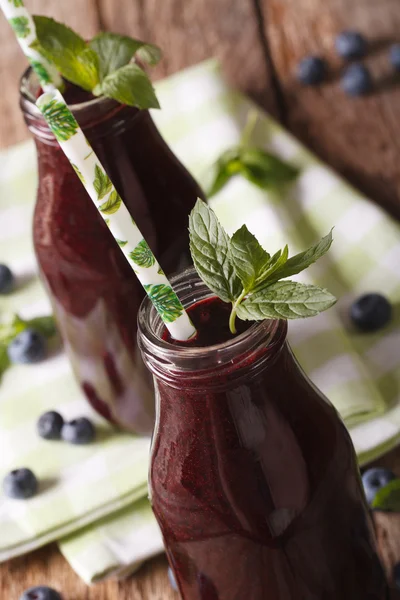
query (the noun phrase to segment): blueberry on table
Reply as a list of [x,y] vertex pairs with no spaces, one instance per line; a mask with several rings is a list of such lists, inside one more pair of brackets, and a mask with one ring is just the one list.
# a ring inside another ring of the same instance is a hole
[[370,293],[362,296],[353,303],[350,310],[350,315],[351,319],[358,329],[367,332],[372,332],[381,329],[390,322],[392,315],[392,307],[389,301],[382,295],[378,293]]
[[26,499],[35,495],[38,488],[37,478],[31,470],[27,468],[20,468],[12,471],[6,475],[3,481],[3,490],[5,495],[14,499]]
[[365,471],[362,476],[362,481],[366,497],[369,505],[371,505],[377,493],[380,489],[384,487],[391,481],[396,478],[395,477],[394,473],[388,469],[384,468],[372,468]]
[[95,437],[95,427],[89,419],[82,417],[83,418],[78,418],[64,424],[61,430],[61,436],[63,440],[73,444],[87,444],[93,441]]
[[297,77],[300,82],[306,85],[316,85],[320,83],[325,79],[326,71],[326,65],[324,60],[319,57],[315,56],[308,56],[301,60],[297,67]]
[[9,358],[12,363],[25,364],[35,363],[40,361],[45,358],[46,352],[46,341],[43,335],[31,328],[27,328],[15,337],[10,343],[7,350]]
[[396,70],[400,71],[400,44],[396,44],[392,45],[389,51],[389,57],[390,63]]
[[356,31],[343,31],[335,38],[335,47],[338,54],[343,58],[349,60],[364,57],[367,50],[367,42],[363,35]]
[[0,294],[6,294],[10,292],[13,286],[14,282],[14,277],[12,272],[8,266],[4,264],[0,264]]
[[62,600],[61,595],[55,590],[49,587],[45,586],[39,586],[37,587],[33,587],[25,591],[20,598],[20,600]]
[[64,424],[64,419],[58,412],[54,411],[49,411],[41,415],[37,423],[37,431],[40,437],[49,440],[56,440],[61,438],[61,430]]
[[171,568],[172,567],[168,567],[168,576],[171,587],[176,591],[178,591],[178,588],[174,573]]
[[348,66],[345,70],[342,76],[341,83],[342,88],[345,93],[350,96],[359,96],[364,95],[371,91],[373,86],[372,77],[368,69],[364,64],[356,63]]

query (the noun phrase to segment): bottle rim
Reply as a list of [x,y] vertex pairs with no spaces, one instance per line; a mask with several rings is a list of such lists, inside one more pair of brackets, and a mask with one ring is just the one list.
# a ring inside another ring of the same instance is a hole
[[[179,375],[181,377],[187,375],[194,381],[206,378],[226,375],[236,378],[245,367],[258,368],[273,360],[285,343],[287,331],[287,322],[282,320],[268,320],[254,323],[244,332],[232,339],[222,343],[205,347],[177,346],[161,338],[165,326],[150,300],[146,297],[139,308],[138,317],[138,343],[145,363],[154,374],[170,382]],[[184,307],[188,308],[198,301],[215,296],[200,279],[193,266],[172,278],[171,282]]]

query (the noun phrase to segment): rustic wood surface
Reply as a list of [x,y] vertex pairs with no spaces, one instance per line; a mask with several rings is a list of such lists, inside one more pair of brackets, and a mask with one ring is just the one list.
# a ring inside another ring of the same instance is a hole
[[[400,41],[400,0],[220,0],[71,0],[25,0],[31,12],[50,15],[68,24],[88,38],[101,29],[130,34],[159,44],[165,51],[164,61],[153,71],[156,79],[215,55],[220,59],[227,77],[235,86],[248,93],[292,131],[319,155],[378,203],[400,219],[400,173],[398,124],[400,120],[400,78],[390,71],[386,53],[391,41]],[[166,563],[163,557],[155,558],[126,582],[108,582],[88,589],[74,573],[53,545],[28,556],[16,559],[0,566],[0,598],[17,599],[25,587],[45,583],[64,591],[65,600],[174,600],[179,597],[170,588],[166,574]],[[26,63],[5,20],[0,16],[0,147],[5,147],[25,139],[28,135],[18,108],[18,78]],[[364,32],[371,41],[371,50],[367,59],[376,80],[376,91],[367,98],[354,100],[346,98],[340,90],[338,79],[342,65],[333,52],[334,35],[343,28],[356,28]],[[400,560],[400,516],[376,514],[375,518],[381,556],[389,575],[394,563]],[[328,83],[317,89],[303,88],[296,83],[293,72],[299,59],[309,53],[323,54],[329,62],[331,75]],[[389,454],[379,462],[395,469],[400,477],[400,451]]]

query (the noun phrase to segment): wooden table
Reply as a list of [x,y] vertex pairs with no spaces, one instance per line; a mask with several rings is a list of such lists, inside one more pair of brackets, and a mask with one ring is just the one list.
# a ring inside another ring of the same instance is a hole
[[[387,61],[387,49],[392,41],[400,41],[400,0],[226,0],[67,0],[25,0],[31,12],[51,15],[67,23],[88,38],[101,28],[129,34],[160,44],[166,57],[154,71],[154,77],[159,78],[211,56],[218,56],[231,83],[247,92],[327,162],[378,203],[400,219],[400,76],[393,75]],[[53,546],[16,560],[0,566],[0,597],[14,600],[26,586],[45,582],[64,590],[66,600],[172,600],[177,597],[171,590],[166,578],[165,561],[162,557],[152,561],[134,577],[123,583],[110,582],[88,589],[75,575]],[[22,72],[25,62],[6,22],[0,18],[0,115],[0,147],[6,147],[27,137],[27,132],[18,109],[17,74]],[[369,37],[371,50],[367,60],[376,81],[376,92],[367,98],[353,100],[343,96],[338,81],[341,65],[333,50],[334,36],[343,28],[357,28]],[[330,63],[330,82],[318,89],[302,88],[292,74],[299,58],[311,53],[322,53]],[[400,518],[382,515],[377,518],[382,555],[387,566],[400,559]],[[394,452],[383,461],[400,472],[400,452]]]

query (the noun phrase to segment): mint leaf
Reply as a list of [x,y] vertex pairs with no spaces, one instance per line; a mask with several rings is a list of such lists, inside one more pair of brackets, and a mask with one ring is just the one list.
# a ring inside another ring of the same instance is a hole
[[170,286],[163,284],[151,284],[147,285],[143,285],[151,300],[160,314],[164,322],[174,322],[182,313],[182,306],[177,296]]
[[293,180],[298,174],[298,169],[283,161],[278,157],[262,149],[256,148],[242,148],[240,155],[240,159],[242,167],[241,174],[254,184],[261,188],[266,189],[284,184]]
[[10,365],[10,360],[8,356],[7,348],[6,344],[1,342],[0,345],[0,381],[3,374],[7,369]]
[[129,255],[132,260],[136,264],[141,267],[148,268],[155,264],[155,258],[150,249],[146,241],[142,240]]
[[210,180],[209,182],[205,184],[205,188],[207,197],[210,198],[221,190],[233,176],[241,172],[240,153],[240,149],[235,147],[224,152],[218,159],[211,170],[211,176],[208,176]]
[[104,95],[114,99],[123,104],[134,106],[142,109],[153,108],[160,108],[155,92],[150,80],[146,74],[141,68],[134,64],[128,64],[113,72],[106,76],[101,84],[97,86],[92,92],[96,95]]
[[236,274],[229,253],[229,238],[211,208],[201,200],[198,200],[189,217],[190,249],[194,265],[201,278],[214,293],[225,302],[234,302],[242,292],[242,285]]
[[250,296],[243,301],[237,308],[237,315],[244,320],[282,319],[294,319],[314,316],[330,307],[335,303],[336,299],[326,290],[313,285],[307,285],[291,281],[276,282],[265,289]]
[[17,37],[23,39],[29,36],[31,31],[28,18],[24,16],[17,17],[13,17],[8,20]]
[[96,163],[95,168],[95,178],[93,182],[93,185],[96,192],[99,200],[103,199],[111,190],[112,186],[112,182],[106,173],[102,171]]
[[18,7],[22,7],[23,5],[23,0],[9,0],[9,3],[13,5],[13,6],[17,8]]
[[277,280],[274,274],[282,268],[286,263],[288,259],[288,246],[286,245],[282,251],[280,250],[273,256],[267,269],[263,273],[254,287],[252,291],[253,292],[259,291],[272,283]]
[[121,248],[125,246],[128,243],[127,240],[120,240],[116,238],[115,238],[118,244]]
[[111,193],[105,202],[101,206],[100,204],[99,210],[105,214],[111,215],[117,212],[121,206],[122,200],[118,194],[115,189]]
[[95,51],[99,60],[99,71],[101,81],[108,75],[123,66],[128,64],[136,54],[141,60],[151,65],[157,64],[161,57],[161,52],[159,48],[151,44],[147,44],[141,41],[125,36],[113,33],[103,32],[95,36],[89,43],[91,49]]
[[309,249],[294,256],[287,260],[285,264],[274,273],[273,281],[276,281],[299,273],[307,268],[328,252],[333,240],[332,235],[332,230],[318,242],[310,247]]
[[263,279],[263,275],[268,269],[271,257],[262,247],[252,233],[247,228],[244,224],[239,230],[234,233],[230,241],[230,255],[236,274],[241,280],[245,292],[251,291],[258,282]]
[[90,91],[99,83],[99,68],[97,55],[88,45],[83,38],[68,27],[48,17],[34,15],[33,19],[35,23],[38,40],[32,43],[31,46],[55,65],[62,75],[67,79],[85,90]]
[[400,479],[394,479],[385,486],[378,491],[372,503],[372,508],[378,509],[383,511],[394,512],[400,512]]
[[56,99],[53,99],[39,108],[47,121],[50,128],[58,141],[67,141],[77,133],[78,125],[72,114],[64,103]]

